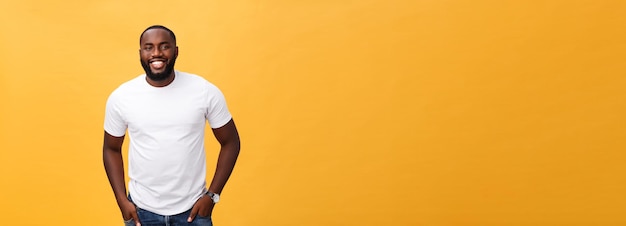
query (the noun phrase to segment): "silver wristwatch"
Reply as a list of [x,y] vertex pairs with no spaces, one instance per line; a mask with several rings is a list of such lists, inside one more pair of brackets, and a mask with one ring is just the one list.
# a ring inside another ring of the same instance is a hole
[[209,196],[212,200],[214,204],[217,204],[219,202],[220,198],[219,194],[208,191],[205,194]]

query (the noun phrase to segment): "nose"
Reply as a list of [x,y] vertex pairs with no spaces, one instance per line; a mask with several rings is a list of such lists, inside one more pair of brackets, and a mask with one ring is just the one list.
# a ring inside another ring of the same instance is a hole
[[162,56],[163,55],[163,51],[159,48],[154,48],[152,52],[151,51],[151,56],[154,57]]

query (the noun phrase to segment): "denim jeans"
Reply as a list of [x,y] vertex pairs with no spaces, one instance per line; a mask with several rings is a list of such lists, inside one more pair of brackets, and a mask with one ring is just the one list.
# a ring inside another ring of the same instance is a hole
[[[139,220],[142,226],[213,226],[212,221],[210,216],[204,217],[198,215],[194,218],[192,222],[186,222],[191,212],[191,209],[179,214],[167,216],[161,215],[136,207]],[[124,221],[125,226],[135,226],[135,223],[133,219],[129,219],[131,220]],[[129,199],[132,200],[129,195]]]

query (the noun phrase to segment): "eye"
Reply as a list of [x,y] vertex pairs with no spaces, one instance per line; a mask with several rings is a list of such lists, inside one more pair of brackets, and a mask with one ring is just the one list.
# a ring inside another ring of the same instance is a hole
[[149,45],[148,46],[144,46],[143,50],[146,51],[151,51],[153,48],[153,46]]
[[170,48],[170,46],[168,45],[164,45],[160,46],[160,49],[162,50],[166,50]]

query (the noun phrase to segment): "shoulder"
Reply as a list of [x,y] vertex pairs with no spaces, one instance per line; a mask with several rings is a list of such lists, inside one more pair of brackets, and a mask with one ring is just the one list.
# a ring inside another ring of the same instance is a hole
[[179,71],[178,70],[177,75],[178,76],[188,84],[192,84],[197,87],[211,92],[220,92],[217,86],[212,83],[203,77],[195,74],[184,72]]
[[145,74],[143,74],[123,83],[113,90],[110,95],[109,98],[122,96],[129,95],[131,91],[137,90],[138,86],[139,87],[145,83]]

